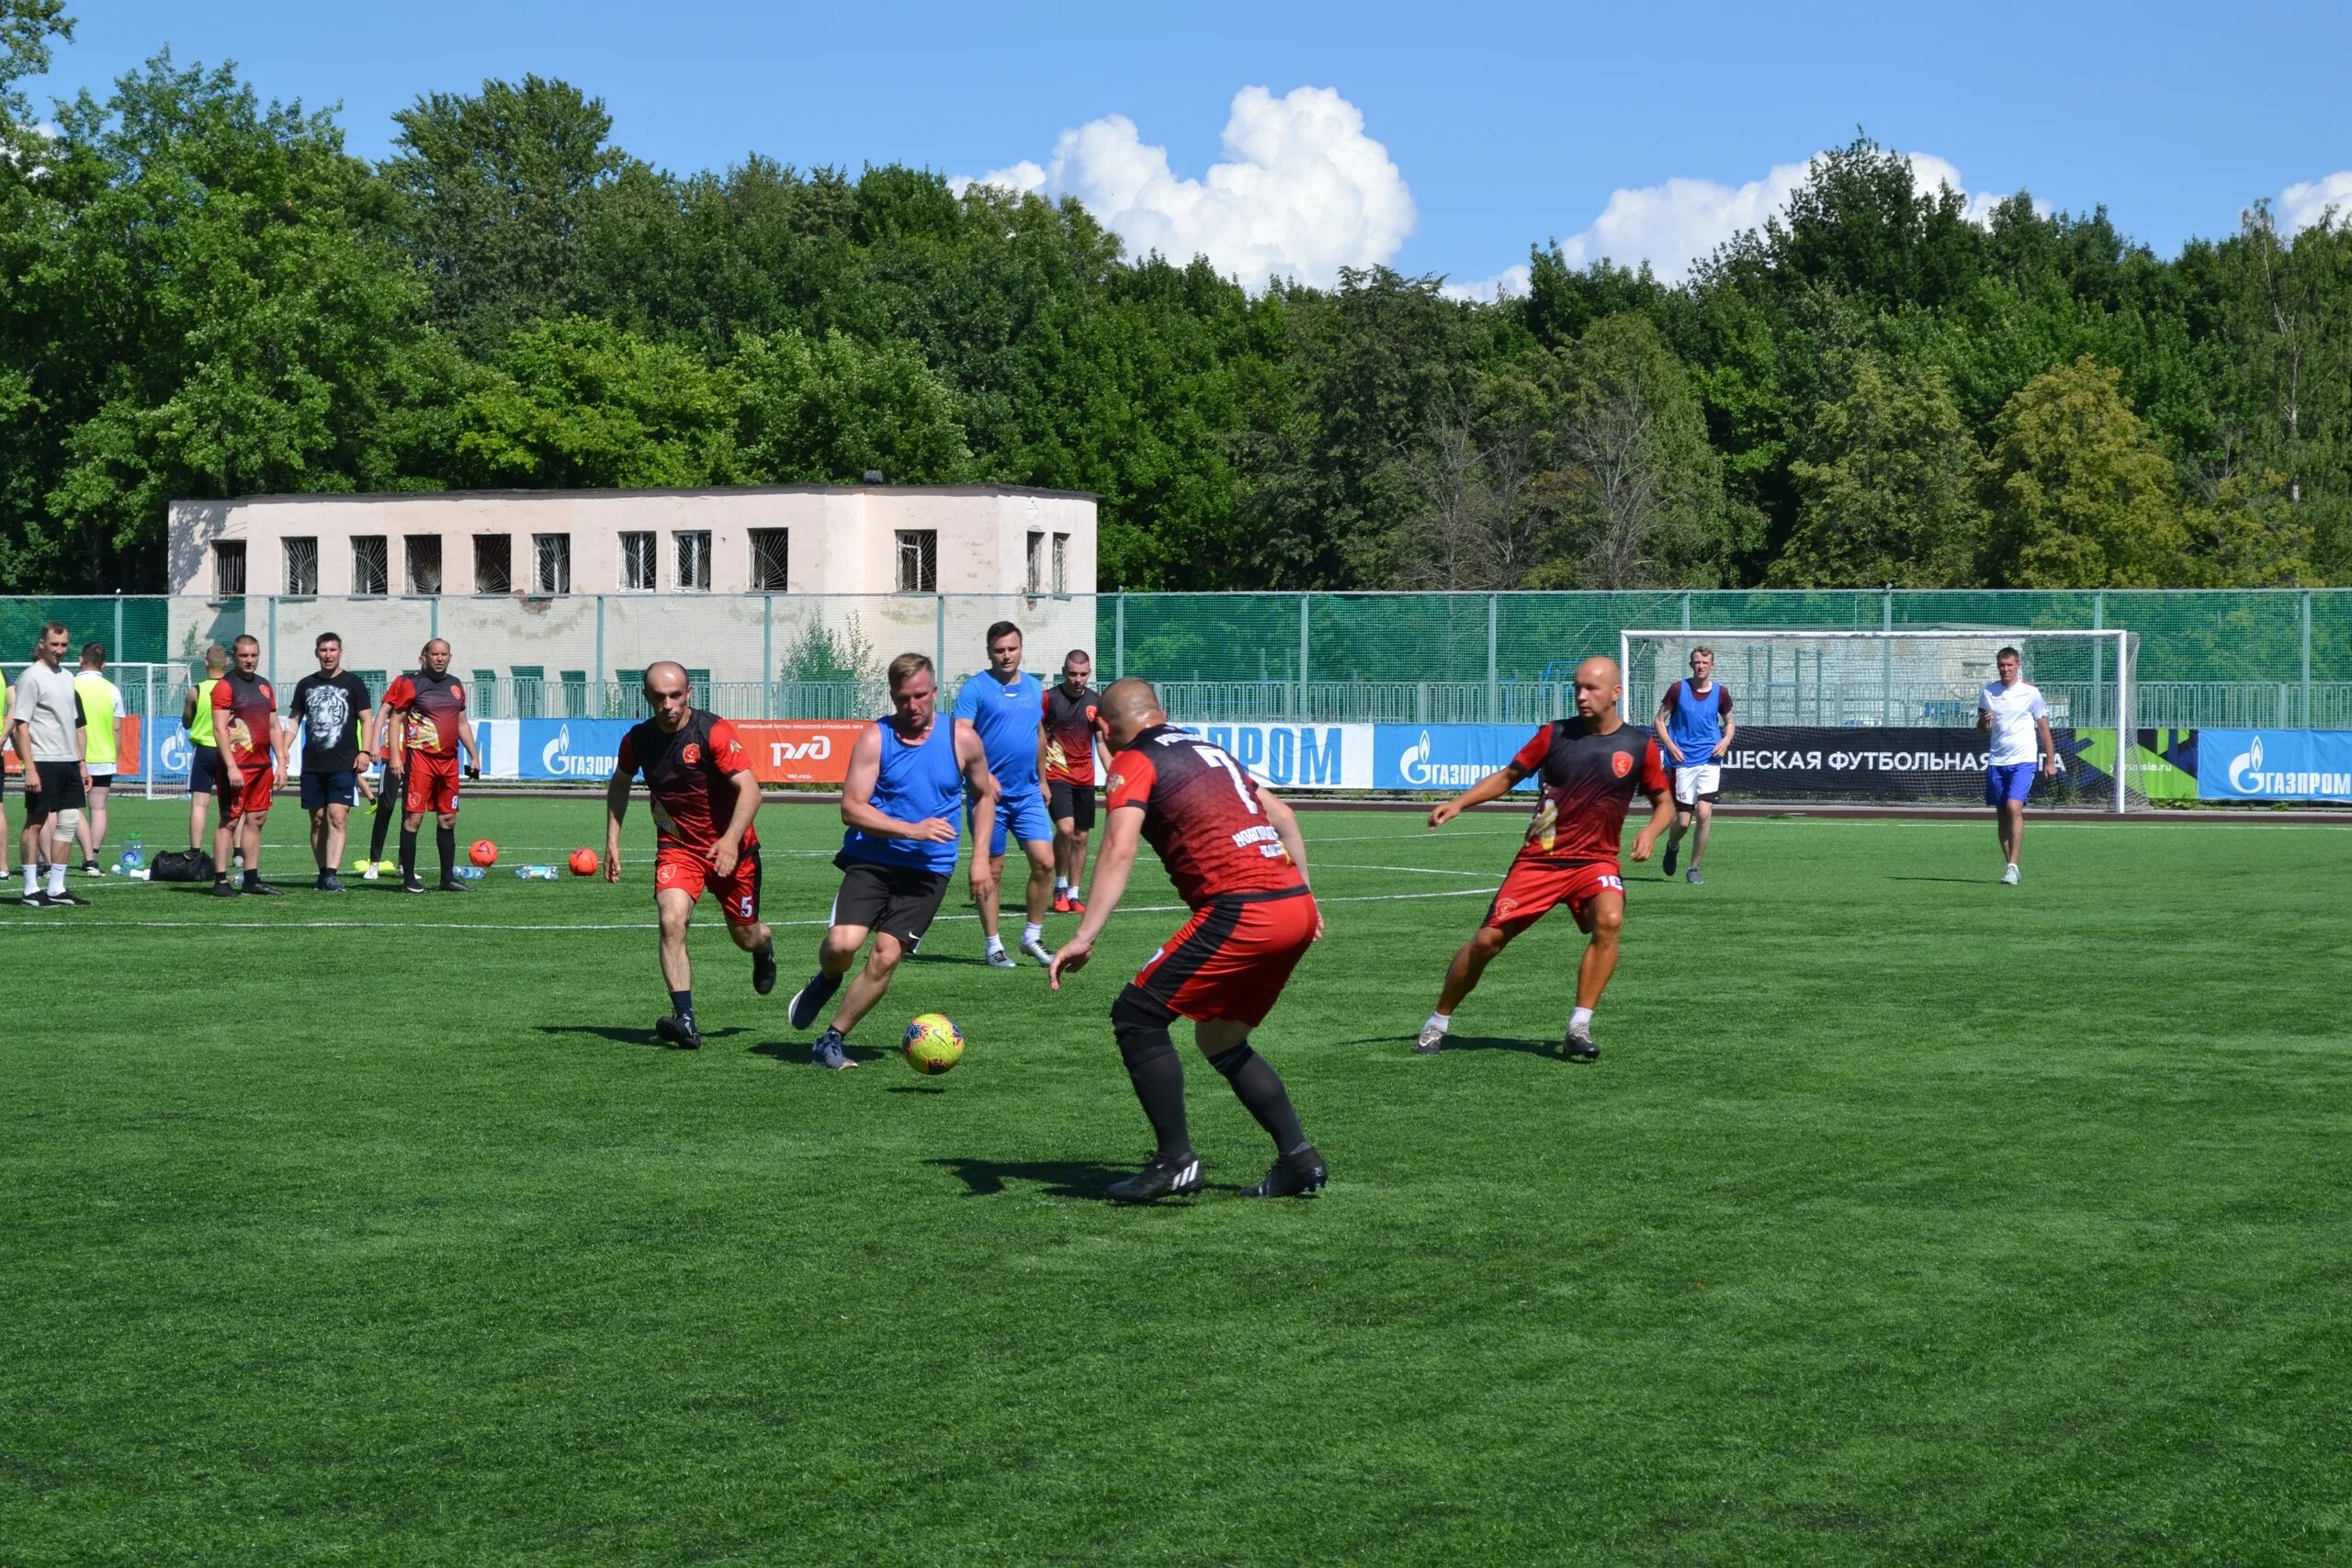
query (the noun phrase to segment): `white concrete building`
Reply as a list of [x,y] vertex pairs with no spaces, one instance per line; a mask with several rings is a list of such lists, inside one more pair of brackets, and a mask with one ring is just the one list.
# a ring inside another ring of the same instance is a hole
[[747,682],[798,679],[792,651],[816,629],[887,660],[908,648],[934,654],[949,677],[984,662],[978,641],[989,620],[1009,617],[1025,627],[1032,668],[1050,671],[1067,648],[1093,645],[1098,507],[1092,495],[1012,487],[876,486],[584,491],[486,491],[273,496],[174,502],[168,525],[174,649],[182,653],[243,630],[264,640],[264,669],[287,681],[311,668],[310,643],[322,629],[339,633],[351,668],[384,671],[411,667],[425,637],[448,637],[458,671],[470,675],[493,712],[501,685],[520,682],[531,711],[562,711],[580,695],[661,657],[677,659],[707,682]]

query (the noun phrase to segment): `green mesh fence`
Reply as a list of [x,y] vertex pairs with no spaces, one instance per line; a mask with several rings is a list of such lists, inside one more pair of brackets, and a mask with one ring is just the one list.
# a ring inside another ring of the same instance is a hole
[[[1145,674],[1159,684],[1179,717],[1360,722],[1517,721],[1559,709],[1568,671],[1591,653],[1616,654],[1623,629],[2129,629],[2138,636],[2135,716],[2138,725],[2352,728],[2352,590],[2136,592],[1641,592],[1625,593],[931,595],[610,595],[206,601],[198,598],[0,599],[0,664],[22,660],[43,620],[63,620],[75,641],[106,640],[118,661],[186,661],[209,642],[249,631],[265,641],[265,667],[286,680],[310,668],[310,642],[321,628],[342,634],[354,668],[405,668],[425,636],[447,636],[497,716],[635,712],[631,671],[651,658],[677,658],[749,716],[831,718],[871,709],[882,662],[909,648],[934,655],[949,682],[981,664],[984,626],[1001,617],[1030,628],[1030,667],[1049,674],[1066,648],[1091,639],[1101,672]],[[2085,668],[2037,667],[2037,680],[2098,682],[2106,651],[2065,646],[2052,653]]]

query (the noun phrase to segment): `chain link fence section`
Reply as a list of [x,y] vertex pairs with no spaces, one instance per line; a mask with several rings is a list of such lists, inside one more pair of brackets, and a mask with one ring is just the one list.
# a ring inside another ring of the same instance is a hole
[[[986,628],[1002,619],[1024,628],[1027,668],[1049,680],[1070,648],[1091,650],[1101,680],[1133,673],[1152,679],[1181,722],[1532,723],[1573,712],[1572,671],[1584,657],[1615,654],[1623,629],[1862,630],[2132,629],[2141,637],[2134,719],[2137,728],[2352,728],[2352,589],[2223,591],[1645,591],[1627,592],[718,595],[694,593],[196,598],[0,598],[0,662],[20,662],[43,621],[64,621],[75,642],[104,640],[114,661],[199,665],[205,645],[249,632],[262,641],[264,672],[288,684],[312,668],[311,643],[325,630],[344,637],[345,663],[379,690],[390,674],[413,667],[427,638],[446,637],[481,717],[620,717],[640,713],[639,673],[648,661],[673,658],[688,669],[700,702],[733,716],[790,719],[859,718],[883,711],[882,670],[901,651],[930,654],[948,691],[984,664]],[[2102,686],[2097,647],[2064,651],[2080,665],[2040,672],[2044,684]],[[1635,690],[1628,697],[1638,717],[1656,694]]]

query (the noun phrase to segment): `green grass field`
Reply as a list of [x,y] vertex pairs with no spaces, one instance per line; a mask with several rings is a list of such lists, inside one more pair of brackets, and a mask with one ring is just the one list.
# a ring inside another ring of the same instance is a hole
[[[1039,971],[989,972],[961,892],[858,1044],[864,1071],[818,1072],[784,1018],[832,894],[831,812],[770,806],[763,822],[785,980],[764,1002],[714,922],[697,929],[703,1053],[654,1050],[648,828],[639,808],[630,883],[519,883],[500,867],[471,898],[355,892],[220,904],[165,886],[100,885],[88,911],[0,912],[8,1021],[0,1063],[0,1563],[2308,1563],[2352,1562],[2351,833],[2335,829],[2033,826],[2022,888],[2001,888],[1989,825],[1726,821],[1699,889],[1634,870],[1624,964],[1599,1020],[1599,1066],[1556,1057],[1577,938],[1556,915],[1498,963],[1434,1060],[1408,1045],[1515,842],[1512,819],[1484,815],[1433,836],[1396,814],[1307,818],[1329,931],[1259,1036],[1333,1169],[1317,1201],[1244,1202],[1271,1151],[1221,1082],[1187,1051],[1195,1134],[1214,1190],[1152,1211],[1098,1201],[1148,1149],[1104,1016],[1121,981],[1182,919],[1148,864],[1096,964],[1056,997]],[[597,804],[482,800],[464,818],[517,862],[601,840]],[[952,1076],[920,1079],[888,1049],[906,1016],[936,1008],[963,1022],[972,1048]],[[117,825],[175,844],[184,808],[130,803]],[[291,809],[272,823],[280,879],[305,882]]]

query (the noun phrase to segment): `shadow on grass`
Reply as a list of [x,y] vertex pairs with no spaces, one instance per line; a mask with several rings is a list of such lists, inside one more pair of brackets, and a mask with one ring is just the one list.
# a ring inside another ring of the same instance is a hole
[[1109,1201],[1103,1191],[1110,1184],[1133,1174],[1132,1169],[1114,1168],[1090,1161],[1002,1161],[951,1156],[927,1160],[928,1165],[951,1171],[967,1186],[967,1196],[999,1195],[1006,1190],[1009,1182],[1034,1187],[1051,1196]]
[[[806,1043],[766,1042],[748,1047],[750,1054],[772,1059],[786,1065],[809,1066],[809,1044]],[[855,1063],[864,1064],[880,1059],[891,1054],[878,1048],[853,1045],[845,1046],[845,1055]]]
[[1982,886],[1997,885],[1997,879],[1991,877],[1979,877],[1917,875],[1890,875],[1889,880]]
[[[1560,1047],[1554,1042],[1449,1034],[1445,1039],[1444,1053],[1462,1051],[1509,1051],[1543,1056],[1556,1056]],[[1401,1048],[1408,1055],[1417,1036],[1412,1033],[1335,1042],[1340,1046],[1393,1046]]]
[[[553,1035],[571,1034],[594,1036],[617,1043],[640,1045],[665,1050],[673,1049],[654,1035],[650,1025],[640,1028],[600,1025],[542,1025],[537,1026],[538,1032]],[[744,1026],[729,1026],[725,1028],[702,1031],[702,1036],[707,1043],[747,1032]]]

